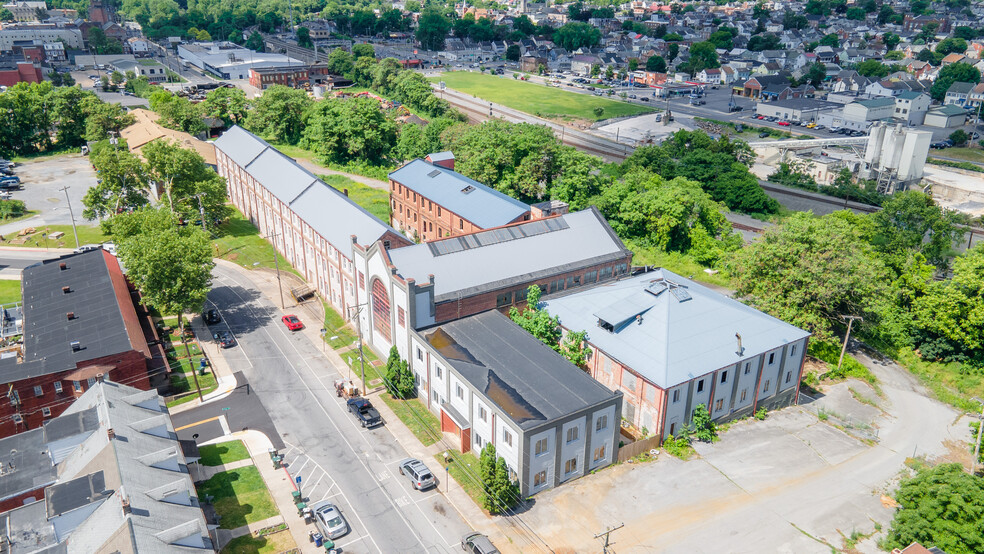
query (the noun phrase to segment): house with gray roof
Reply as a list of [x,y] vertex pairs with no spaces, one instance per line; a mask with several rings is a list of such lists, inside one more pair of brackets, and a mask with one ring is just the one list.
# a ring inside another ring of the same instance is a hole
[[416,346],[413,359],[427,369],[418,375],[418,396],[440,418],[442,431],[458,437],[461,452],[480,451],[488,444],[492,444],[518,482],[522,496],[532,495],[584,475],[614,462],[617,454],[622,392],[609,390],[495,309],[414,332]]
[[412,244],[407,238],[351,200],[344,189],[340,190],[330,186],[262,139],[238,126],[233,126],[215,141],[217,172],[226,179],[229,197],[233,203],[324,298],[340,312],[345,312],[347,307],[358,304],[352,260],[352,243],[367,245],[380,241],[390,249]]
[[215,550],[187,464],[197,460],[197,447],[178,441],[162,398],[153,391],[146,391],[103,380],[84,393],[64,414],[27,433],[3,440],[25,441],[39,459],[32,464],[20,458],[10,471],[0,475],[0,489],[7,490],[16,482],[23,488],[27,477],[44,486],[22,499],[22,505],[0,514],[0,530],[5,552],[12,554],[51,552],[75,554],[211,552]]
[[676,434],[690,423],[695,406],[703,404],[718,423],[748,415],[762,407],[773,410],[796,402],[809,333],[665,269],[658,269],[571,293],[547,297],[541,308],[558,318],[564,331],[587,331],[586,343],[591,352],[587,372],[610,390],[623,392],[622,416],[635,427],[663,438]]
[[426,159],[415,159],[389,174],[392,225],[409,237],[426,242],[454,235],[467,234],[531,219],[529,206],[505,194],[454,171],[454,156],[450,151],[428,155]]

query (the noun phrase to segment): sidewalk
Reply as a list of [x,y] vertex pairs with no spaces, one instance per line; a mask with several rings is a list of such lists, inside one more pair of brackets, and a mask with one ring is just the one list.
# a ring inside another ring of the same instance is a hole
[[192,327],[202,351],[209,361],[209,369],[215,375],[217,383],[217,389],[203,396],[201,401],[197,399],[169,408],[169,414],[180,413],[197,407],[206,402],[223,398],[231,393],[238,385],[233,370],[229,365],[220,350],[212,340],[212,335],[200,316],[193,316],[191,320]]
[[[387,427],[401,445],[406,449],[410,456],[424,461],[435,473],[438,478],[438,492],[445,496],[466,523],[474,529],[487,535],[502,553],[521,551],[507,534],[513,524],[506,518],[493,518],[484,512],[458,483],[439,468],[434,456],[443,450],[439,443],[425,447],[381,399],[376,398],[373,403],[383,418]],[[340,354],[331,348],[322,348],[325,344],[320,335],[323,312],[319,321],[314,312],[321,310],[320,300],[314,307],[310,301],[299,306],[286,296],[286,313],[298,313],[306,323],[301,333],[323,351],[340,376],[347,377],[349,371]],[[276,275],[271,272],[245,269],[236,264],[222,260],[216,260],[217,264],[236,269],[251,280],[256,288],[275,304],[279,306],[279,295]],[[385,388],[378,391],[367,389],[369,398],[385,393]],[[362,385],[357,372],[352,372],[352,381],[358,385]],[[288,491],[287,501],[293,504]],[[302,538],[307,546],[307,534]],[[266,466],[271,465],[267,459]],[[299,547],[303,548],[298,540]]]

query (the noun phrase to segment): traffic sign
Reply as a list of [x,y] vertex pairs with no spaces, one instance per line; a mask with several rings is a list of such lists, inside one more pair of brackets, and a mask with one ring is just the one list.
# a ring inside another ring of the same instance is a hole
[[300,484],[302,480],[302,477],[299,475],[295,477],[295,480],[297,484]]

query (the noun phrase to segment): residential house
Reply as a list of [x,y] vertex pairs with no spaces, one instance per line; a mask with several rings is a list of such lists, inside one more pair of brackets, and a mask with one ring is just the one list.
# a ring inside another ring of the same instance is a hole
[[413,239],[426,242],[456,235],[464,235],[483,230],[530,220],[530,206],[454,171],[454,155],[450,152],[442,152],[411,161],[389,174],[391,225]]
[[856,93],[862,90],[871,83],[870,79],[859,74],[853,70],[842,70],[833,77],[833,81],[830,87],[831,91],[836,93],[851,92]]
[[815,93],[815,88],[810,85],[801,85],[797,87],[791,87],[788,76],[781,74],[779,75],[765,75],[755,76],[747,80],[743,85],[742,94],[750,98],[760,98],[766,101],[781,100],[792,98],[799,98]]
[[969,96],[976,83],[960,82],[959,81],[953,83],[947,90],[944,98],[943,105],[949,105],[951,104],[961,106],[967,105],[969,101]]
[[495,309],[411,333],[414,354],[410,360],[417,379],[418,397],[440,418],[442,432],[454,435],[461,452],[475,450],[477,454],[487,444],[492,444],[518,484],[523,497],[539,493],[615,462],[619,440],[622,394],[608,389]]
[[520,71],[532,73],[537,73],[540,67],[547,67],[550,61],[545,57],[527,55],[520,58]]
[[592,55],[574,55],[571,60],[571,70],[573,74],[584,76],[590,76],[593,65],[601,65],[601,60],[598,56]]
[[976,112],[984,101],[984,83],[974,85],[974,87],[968,96],[968,104],[972,106]]
[[716,68],[714,69],[704,69],[697,73],[694,77],[698,82],[707,83],[721,83],[721,70]]
[[150,42],[142,37],[129,37],[124,43],[125,49],[130,53],[138,57],[146,57],[151,55],[150,47]]
[[64,44],[61,42],[45,42],[43,45],[44,59],[48,64],[57,65],[61,65],[67,63],[68,60]]
[[140,304],[138,293],[130,287],[116,258],[102,248],[80,254],[72,254],[33,265],[23,270],[23,304],[19,324],[23,326],[23,343],[14,346],[10,355],[0,358],[0,386],[6,391],[10,402],[0,404],[0,436],[6,436],[36,428],[65,411],[69,405],[102,376],[143,389],[152,388],[150,369],[160,377],[166,364],[162,348],[148,344],[160,340],[148,313]]
[[922,125],[924,121],[925,116],[931,105],[932,101],[931,97],[927,94],[922,92],[908,91],[904,91],[895,96],[895,110],[894,117],[904,122],[908,125]]
[[864,91],[867,95],[874,97],[893,97],[904,91],[929,92],[932,86],[932,82],[925,80],[918,80],[914,79],[904,80],[888,80],[883,80],[874,82],[867,86]]
[[773,409],[796,403],[809,333],[664,269],[658,269],[570,294],[548,297],[542,308],[558,318],[564,332],[587,331],[586,344],[591,353],[587,369],[591,376],[612,390],[623,392],[622,416],[630,425],[662,438],[676,435],[688,425],[697,406],[705,405],[714,421],[722,422],[750,415],[760,408]]
[[153,60],[143,59],[138,61],[134,60],[122,59],[110,62],[111,68],[124,74],[131,70],[137,77],[146,77],[151,83],[162,83],[167,81],[166,67],[160,63]]
[[971,60],[964,55],[959,53],[951,53],[942,58],[941,62],[941,66],[945,66],[950,65],[956,63],[966,63]]

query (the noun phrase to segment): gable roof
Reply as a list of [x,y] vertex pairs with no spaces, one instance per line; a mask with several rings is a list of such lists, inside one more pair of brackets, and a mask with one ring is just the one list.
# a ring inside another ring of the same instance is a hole
[[450,169],[417,158],[389,174],[390,178],[483,229],[506,225],[529,211],[529,206],[517,200]]
[[[551,315],[559,317],[561,325],[570,330],[588,330],[587,340],[606,354],[662,388],[667,389],[703,375],[809,336],[807,332],[664,269],[657,270],[547,300],[543,306]],[[735,333],[741,333],[744,355],[737,355]],[[599,319],[613,328],[611,332],[599,326]]]

